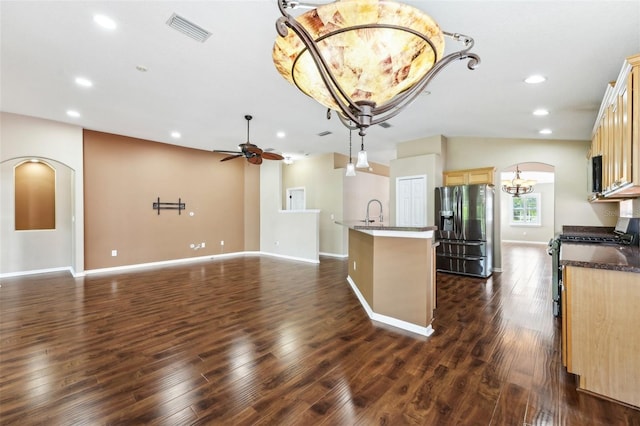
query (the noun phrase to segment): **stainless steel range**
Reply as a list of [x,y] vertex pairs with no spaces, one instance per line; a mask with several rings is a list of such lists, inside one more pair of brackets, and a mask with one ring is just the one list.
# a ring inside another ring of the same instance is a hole
[[552,256],[552,294],[553,312],[554,316],[561,316],[562,312],[561,296],[562,280],[562,267],[560,264],[561,243],[597,244],[618,245],[639,245],[639,236],[640,218],[630,218],[622,217],[617,220],[616,228],[565,226],[563,228],[563,233],[557,235],[549,241],[547,253]]

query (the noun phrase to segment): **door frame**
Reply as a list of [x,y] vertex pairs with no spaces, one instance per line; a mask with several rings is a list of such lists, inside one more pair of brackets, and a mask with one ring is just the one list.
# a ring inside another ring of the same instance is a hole
[[396,183],[395,210],[396,224],[400,217],[400,196],[399,185],[401,180],[412,180],[419,179],[423,180],[424,184],[424,199],[425,203],[424,210],[425,215],[424,220],[424,224],[426,225],[428,221],[427,205],[428,201],[428,180],[426,174],[417,175],[401,176],[395,178]]
[[[295,210],[291,208],[292,193],[301,191],[302,195],[302,201],[303,207],[301,210],[306,210],[306,191],[305,187],[293,187],[291,188],[287,188],[286,191],[286,210]],[[296,210],[300,210],[301,209],[294,209]]]

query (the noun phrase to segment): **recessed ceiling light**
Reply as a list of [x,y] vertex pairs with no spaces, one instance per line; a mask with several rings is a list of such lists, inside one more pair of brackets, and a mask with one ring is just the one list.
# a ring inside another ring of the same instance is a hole
[[93,18],[94,22],[102,27],[106,29],[112,30],[116,28],[117,26],[116,22],[112,19],[105,15],[99,14],[97,14],[93,16]]
[[543,129],[538,132],[543,135],[547,135],[552,134],[552,130],[550,129]]
[[78,86],[88,87],[92,87],[93,85],[93,84],[90,80],[83,77],[77,77],[75,80],[76,84],[80,85]]
[[69,117],[73,117],[76,118],[80,117],[80,113],[77,111],[75,111],[71,109],[69,110],[67,110],[67,114]]
[[544,82],[547,78],[541,75],[532,75],[528,77],[524,80],[524,82],[530,84],[536,84]]
[[537,109],[533,111],[533,115],[540,116],[545,116],[549,114],[549,111],[545,109]]
[[181,137],[181,134],[179,132],[175,131],[171,132],[171,134],[172,137],[177,139]]
[[286,134],[284,131],[278,131],[276,134],[277,137],[280,138],[285,138]]

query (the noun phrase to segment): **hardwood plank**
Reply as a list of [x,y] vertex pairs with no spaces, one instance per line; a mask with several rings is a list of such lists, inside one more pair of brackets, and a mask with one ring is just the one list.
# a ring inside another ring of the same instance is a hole
[[450,424],[483,425],[497,424],[640,425],[640,411],[576,391],[575,379],[560,363],[560,323],[551,314],[550,259],[542,246],[503,244],[503,272],[486,279],[437,274],[438,303],[432,337],[420,336],[369,320],[346,281],[347,261],[323,256],[319,265],[257,256],[241,256],[174,266],[73,278],[62,272],[4,279],[0,288],[0,425],[61,424],[143,424],[166,425],[209,424]]

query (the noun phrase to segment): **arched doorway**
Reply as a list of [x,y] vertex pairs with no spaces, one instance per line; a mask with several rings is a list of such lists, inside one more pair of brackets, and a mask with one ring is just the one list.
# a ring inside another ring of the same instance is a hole
[[554,234],[555,186],[555,167],[548,164],[536,162],[523,162],[506,167],[500,171],[500,182],[513,179],[516,172],[516,166],[520,170],[522,179],[536,181],[532,193],[516,197],[500,190],[500,229],[501,241],[506,242],[534,243],[547,244]]

